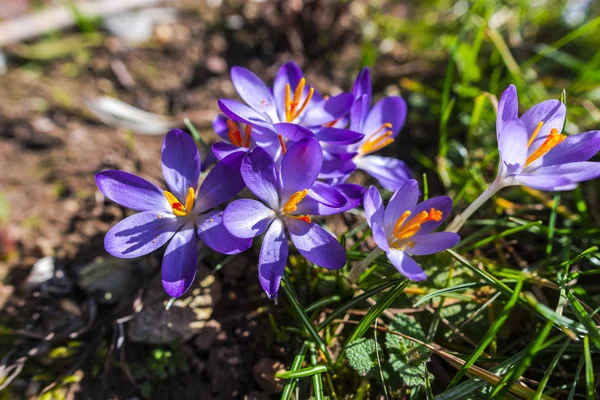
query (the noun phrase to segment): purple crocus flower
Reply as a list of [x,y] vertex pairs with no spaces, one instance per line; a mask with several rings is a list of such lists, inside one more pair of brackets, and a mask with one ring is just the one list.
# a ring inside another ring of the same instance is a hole
[[401,274],[414,281],[426,280],[426,274],[418,264],[411,256],[427,255],[437,253],[452,247],[457,244],[460,238],[456,233],[444,232],[433,232],[448,217],[452,207],[452,200],[447,196],[431,198],[418,204],[419,189],[416,181],[411,179],[404,183],[393,195],[385,209],[380,194],[374,186],[370,186],[367,190],[364,197],[364,207],[368,223],[372,230],[374,239],[379,249],[385,253],[390,261]]
[[518,118],[518,100],[515,85],[510,85],[503,93],[499,102],[496,123],[500,162],[496,186],[524,185],[537,190],[559,191],[575,189],[578,182],[589,180],[600,176],[600,162],[588,162],[600,149],[600,131],[592,131],[570,136],[561,133],[565,122],[566,106],[557,100],[548,100],[537,104]]
[[600,149],[600,131],[591,131],[569,136],[561,133],[565,122],[566,106],[558,100],[547,100],[533,106],[520,117],[518,115],[518,102],[517,91],[514,85],[510,85],[504,92],[499,100],[496,122],[496,128],[500,159],[497,178],[486,190],[449,224],[447,231],[458,232],[471,215],[498,191],[507,186],[522,185],[538,190],[553,191],[563,191],[575,189],[579,182],[597,178],[600,174],[600,162],[588,162]]
[[230,99],[220,99],[218,103],[221,110],[225,115],[235,121],[250,125],[254,128],[269,130],[276,134],[293,141],[301,140],[288,134],[297,132],[293,125],[300,126],[311,129],[316,135],[317,140],[342,145],[355,142],[361,139],[362,135],[350,131],[328,128],[347,115],[353,100],[351,93],[343,93],[329,98],[323,97],[313,88],[306,85],[306,81],[300,68],[293,61],[283,65],[279,70],[274,81],[274,86],[272,90],[268,87],[250,70],[240,67],[232,67],[231,72],[232,82],[237,92],[246,104]]
[[394,191],[404,183],[411,178],[411,172],[403,161],[397,159],[371,155],[392,143],[404,124],[406,119],[407,106],[403,98],[399,96],[391,96],[383,98],[370,108],[372,96],[370,73],[368,68],[364,68],[359,74],[355,81],[353,89],[354,101],[350,111],[350,130],[364,135],[362,139],[356,143],[344,147],[326,146],[325,150],[330,154],[326,158],[321,178],[331,178],[337,181],[345,181],[349,175],[357,169],[361,169],[372,176],[387,190]]
[[258,147],[247,153],[242,163],[241,174],[248,188],[260,201],[249,199],[236,200],[227,206],[223,218],[225,226],[234,236],[250,239],[265,232],[259,258],[259,275],[260,283],[270,299],[276,298],[288,254],[288,234],[298,251],[308,260],[319,266],[330,269],[338,269],[344,266],[346,259],[345,251],[335,237],[313,222],[310,215],[319,212],[318,203],[311,197],[310,192],[321,169],[322,159],[322,151],[318,142],[311,137],[294,143],[287,150],[283,157],[279,168],[266,151]]
[[222,212],[213,209],[237,194],[245,186],[239,171],[244,153],[235,153],[221,160],[208,174],[198,190],[200,171],[200,157],[195,144],[190,136],[179,130],[172,130],[165,137],[162,149],[162,171],[169,190],[163,190],[145,179],[123,171],[109,170],[96,175],[97,186],[106,197],[121,205],[141,212],[126,218],[109,230],[105,237],[105,248],[111,255],[121,258],[133,258],[148,254],[168,242],[162,264],[162,281],[165,292],[174,297],[181,296],[191,285],[196,275],[198,238],[213,250],[227,254],[235,254],[250,248],[251,239],[242,239],[232,236],[222,224]]

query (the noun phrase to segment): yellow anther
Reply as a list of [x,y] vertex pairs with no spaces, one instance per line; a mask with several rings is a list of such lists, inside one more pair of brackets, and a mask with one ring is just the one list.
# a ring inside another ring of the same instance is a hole
[[444,214],[439,210],[432,208],[428,211],[422,211],[409,220],[407,220],[411,213],[410,211],[405,211],[398,219],[394,227],[393,236],[400,240],[405,240],[415,235],[421,229],[421,225],[426,222],[433,221],[440,222]]
[[297,209],[297,205],[305,198],[308,193],[308,189],[305,189],[294,193],[289,199],[283,207],[282,210],[286,214],[294,211]]
[[293,99],[291,93],[291,88],[290,84],[286,84],[285,95],[285,112],[286,122],[291,122],[295,119],[304,111],[311,99],[314,93],[314,88],[311,87],[305,99],[300,108],[297,108],[300,103],[301,98],[306,82],[305,78],[301,78],[301,79],[295,89]]
[[[384,123],[378,130],[371,134],[368,138],[362,145],[360,150],[362,154],[369,154],[379,150],[391,144],[395,140],[391,136],[393,135],[392,131],[385,131],[386,129],[392,129],[392,123]],[[384,131],[384,134],[379,134]]]
[[[552,129],[544,142],[527,158],[525,168],[538,159],[543,156],[564,140],[565,140],[567,136],[559,133],[556,128],[552,128]],[[536,128],[536,132],[540,129]],[[537,127],[540,127],[539,123]]]
[[189,214],[192,209],[194,205],[195,197],[195,193],[194,189],[190,187],[188,190],[186,198],[185,205],[184,205],[170,192],[166,190],[163,192],[169,203],[171,205],[173,214],[177,216],[185,216]]

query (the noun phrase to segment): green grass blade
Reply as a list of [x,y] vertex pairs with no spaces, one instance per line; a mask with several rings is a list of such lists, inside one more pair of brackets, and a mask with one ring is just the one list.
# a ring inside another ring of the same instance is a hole
[[322,323],[317,326],[317,331],[320,331],[330,324],[334,320],[362,302],[386,289],[387,288],[400,282],[404,280],[402,279],[394,279],[386,281],[375,287],[367,291],[362,294],[351,299],[335,310],[330,314],[328,316]]
[[498,332],[502,327],[506,321],[512,309],[516,304],[520,294],[523,283],[523,280],[519,280],[512,295],[509,300],[505,305],[501,313],[488,330],[478,346],[474,350],[461,368],[449,383],[448,388],[452,387],[459,381],[492,341]]
[[432,299],[433,298],[441,296],[448,293],[451,293],[468,289],[479,288],[487,285],[481,282],[469,282],[467,283],[460,284],[453,286],[440,289],[426,294],[421,297],[412,307],[417,307]]
[[[324,395],[323,394],[323,386],[321,373],[316,373],[312,375],[313,385],[313,389],[316,400],[323,400]],[[314,367],[318,367],[318,358],[316,348],[314,343],[310,343],[310,347],[309,348],[311,365]],[[325,371],[327,370],[325,367]]]
[[309,305],[305,310],[306,314],[319,309],[322,307],[332,303],[339,302],[342,298],[338,295],[333,295],[321,299]]
[[597,326],[581,304],[575,296],[568,290],[566,293],[568,303],[571,309],[577,318],[586,328],[588,332],[590,338],[596,347],[596,348],[600,349],[600,332]]
[[586,394],[588,400],[593,400],[596,398],[595,393],[594,377],[593,366],[589,342],[589,336],[584,336],[584,354],[585,358],[586,378]]
[[575,398],[577,385],[582,371],[585,364],[585,357],[583,354],[581,357],[575,373],[575,378],[568,397],[568,400],[572,400]]
[[398,298],[410,281],[407,279],[403,279],[388,291],[368,312],[361,320],[355,329],[351,334],[346,341],[346,345],[347,345],[363,336],[374,321]]
[[[296,371],[300,369],[305,358],[308,347],[308,342],[304,341],[299,351],[296,355],[291,365],[290,372]],[[281,400],[289,400],[297,382],[297,379],[291,379],[285,386],[282,392]]]
[[475,249],[483,246],[496,240],[525,230],[529,230],[533,226],[537,226],[542,225],[542,221],[535,221],[524,225],[515,227],[504,231],[498,234],[493,235],[479,241],[474,244],[463,251],[471,251]]
[[332,362],[331,357],[325,344],[315,329],[295,294],[291,283],[286,273],[283,273],[282,287],[292,307],[296,313],[301,323],[306,330],[318,346],[320,351],[324,354],[330,365]]
[[501,398],[529,367],[534,358],[541,350],[543,344],[547,337],[550,333],[552,328],[552,322],[548,321],[544,325],[536,337],[533,343],[529,345],[524,356],[515,366],[511,371],[504,375],[498,384],[493,389],[490,398]]
[[560,195],[556,194],[554,198],[552,210],[549,218],[548,227],[547,238],[548,242],[546,248],[546,256],[550,256],[552,252],[553,246],[554,233],[558,211],[558,207],[560,202]]
[[277,372],[275,376],[277,378],[284,379],[299,378],[310,377],[316,374],[320,374],[328,371],[326,365],[316,365],[314,366],[308,367],[296,370],[297,371],[285,371]]
[[554,369],[558,363],[564,352],[567,348],[572,342],[570,339],[567,339],[560,348],[553,358],[550,364],[540,382],[533,400],[541,400],[543,392]]

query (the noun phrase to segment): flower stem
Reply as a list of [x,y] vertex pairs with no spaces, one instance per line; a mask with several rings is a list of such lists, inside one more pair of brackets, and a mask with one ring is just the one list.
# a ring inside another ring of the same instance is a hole
[[501,189],[505,186],[505,185],[501,179],[497,178],[493,183],[489,185],[487,189],[472,203],[460,214],[456,216],[452,222],[448,226],[445,231],[450,232],[457,233],[462,227],[471,215],[477,211],[481,206]]
[[355,265],[351,270],[348,276],[348,278],[351,283],[355,283],[358,279],[361,274],[379,255],[384,252],[377,246],[359,265]]

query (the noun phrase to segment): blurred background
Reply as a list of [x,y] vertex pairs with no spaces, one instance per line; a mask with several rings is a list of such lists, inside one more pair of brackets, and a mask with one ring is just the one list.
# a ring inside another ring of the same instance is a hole
[[[103,235],[127,211],[104,200],[95,187],[94,174],[104,169],[122,169],[161,183],[160,150],[164,133],[175,126],[186,130],[186,118],[196,127],[207,144],[215,140],[211,121],[218,113],[217,99],[237,97],[229,78],[229,68],[237,64],[253,70],[270,85],[280,64],[294,59],[305,71],[308,83],[329,96],[348,90],[361,67],[371,66],[375,97],[400,93],[409,102],[409,118],[397,141],[384,152],[407,161],[419,179],[426,172],[431,194],[450,193],[467,202],[478,194],[478,186],[460,191],[466,180],[482,185],[494,176],[497,159],[487,157],[496,150],[494,100],[509,83],[516,83],[524,107],[567,91],[569,117],[566,132],[575,133],[600,127],[600,81],[599,2],[587,0],[448,1],[204,0],[102,0],[90,1],[0,0],[0,279],[0,373],[0,398],[120,398],[276,398],[282,384],[273,378],[274,371],[288,365],[293,357],[289,343],[272,328],[282,308],[274,307],[262,294],[250,256],[238,256],[232,261],[207,252],[202,255],[201,276],[193,291],[166,311],[162,291],[155,278],[160,259],[157,255],[134,261],[108,259],[103,248]],[[590,218],[599,223],[597,195],[588,200]],[[347,229],[334,219],[331,229]],[[585,186],[594,195],[598,183]],[[438,371],[435,376],[443,385],[444,373]]]

